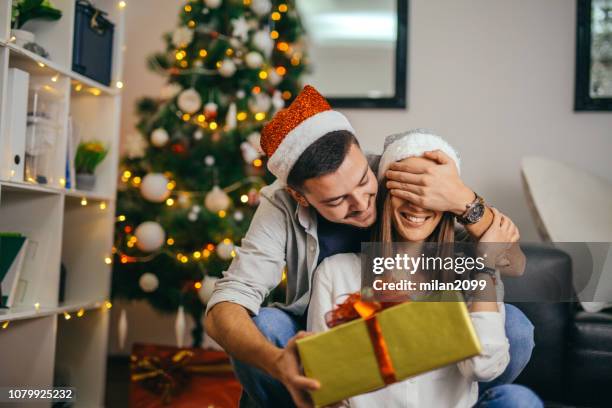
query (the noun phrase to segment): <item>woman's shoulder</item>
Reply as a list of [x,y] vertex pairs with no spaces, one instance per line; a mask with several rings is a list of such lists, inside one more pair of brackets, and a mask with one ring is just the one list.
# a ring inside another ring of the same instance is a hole
[[351,281],[356,280],[360,283],[361,265],[360,257],[358,254],[350,253],[341,253],[325,258],[318,267],[315,273],[319,279],[336,282],[341,281]]

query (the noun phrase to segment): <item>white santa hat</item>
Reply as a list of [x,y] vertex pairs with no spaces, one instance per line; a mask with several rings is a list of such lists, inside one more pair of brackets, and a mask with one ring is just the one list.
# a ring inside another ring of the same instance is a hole
[[422,157],[426,151],[440,150],[450,157],[454,162],[460,173],[460,157],[456,150],[442,138],[431,131],[426,129],[415,129],[406,132],[390,135],[385,138],[384,150],[379,163],[377,178],[379,182],[383,180],[386,172],[393,163],[411,157]]
[[314,87],[306,85],[289,107],[278,112],[270,122],[263,128],[260,142],[262,149],[269,158],[267,166],[271,173],[284,184],[295,163],[308,147],[320,138],[333,131],[345,130],[354,134],[354,130],[346,117],[339,112],[333,110],[327,101]]

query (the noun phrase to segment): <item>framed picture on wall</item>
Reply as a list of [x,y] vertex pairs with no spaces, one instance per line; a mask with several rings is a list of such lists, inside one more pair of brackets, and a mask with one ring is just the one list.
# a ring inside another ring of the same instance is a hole
[[576,62],[575,98],[574,109],[578,111],[612,111],[612,0],[577,0]]

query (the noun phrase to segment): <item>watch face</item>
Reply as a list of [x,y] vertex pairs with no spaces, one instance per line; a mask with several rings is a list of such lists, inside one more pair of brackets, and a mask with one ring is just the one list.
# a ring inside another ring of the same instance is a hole
[[484,214],[484,212],[485,208],[483,204],[479,203],[478,203],[471,208],[466,217],[466,218],[470,223],[474,223],[480,220]]

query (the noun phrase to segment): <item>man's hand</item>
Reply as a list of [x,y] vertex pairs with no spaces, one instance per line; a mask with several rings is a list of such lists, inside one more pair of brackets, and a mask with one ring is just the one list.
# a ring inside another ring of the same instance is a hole
[[493,222],[479,240],[479,252],[486,253],[490,263],[493,268],[497,266],[508,266],[509,262],[506,256],[508,251],[513,245],[519,241],[520,237],[519,231],[512,220],[495,208],[492,208],[493,214]]
[[300,362],[297,347],[296,340],[307,336],[311,334],[300,330],[294,337],[290,339],[285,348],[280,351],[278,356],[275,360],[274,367],[270,370],[273,376],[282,382],[289,392],[294,402],[298,408],[314,406],[310,396],[309,391],[317,390],[320,386],[319,382],[303,375],[301,371]]
[[440,211],[449,211],[457,215],[464,214],[467,205],[475,199],[475,193],[465,185],[459,176],[457,168],[453,160],[443,152],[439,150],[424,153],[424,157],[433,161],[426,163],[410,163],[394,162],[386,172],[387,182],[386,186],[392,195],[406,200],[422,208]]

